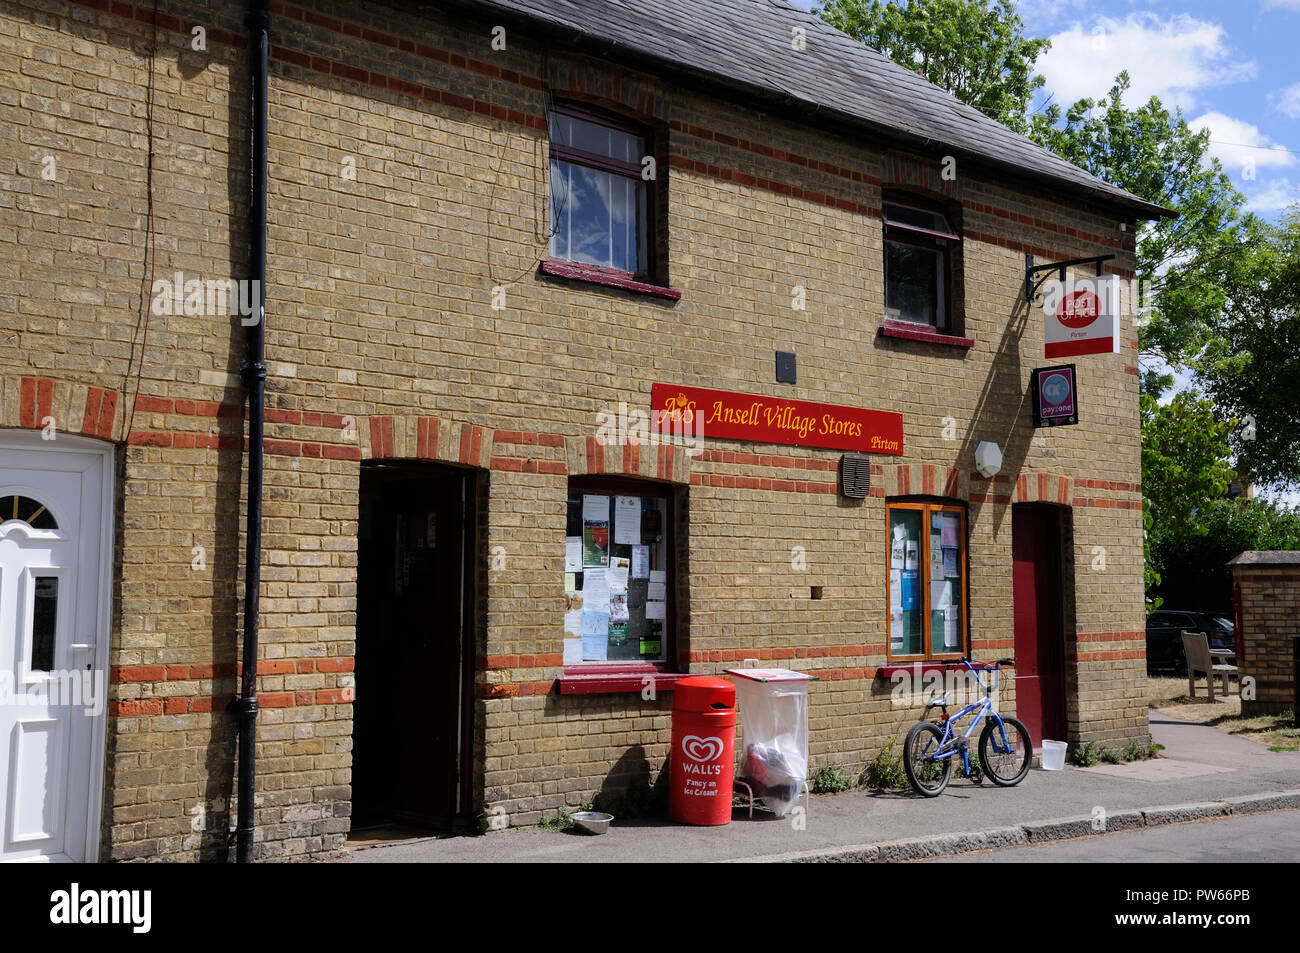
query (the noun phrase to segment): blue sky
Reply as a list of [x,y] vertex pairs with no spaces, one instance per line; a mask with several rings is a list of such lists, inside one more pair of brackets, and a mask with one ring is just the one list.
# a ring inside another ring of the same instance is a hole
[[[1211,150],[1249,200],[1251,209],[1272,220],[1289,204],[1300,200],[1300,20],[1300,0],[1044,0],[1021,0],[1017,5],[1029,35],[1049,37],[1054,45],[1036,64],[1057,102],[1067,105],[1084,96],[1099,97],[1108,91],[1118,70],[1127,69],[1133,81],[1127,103],[1134,105],[1155,94],[1171,106],[1179,106],[1194,128],[1211,128]],[[815,0],[791,0],[795,5],[809,10]]]

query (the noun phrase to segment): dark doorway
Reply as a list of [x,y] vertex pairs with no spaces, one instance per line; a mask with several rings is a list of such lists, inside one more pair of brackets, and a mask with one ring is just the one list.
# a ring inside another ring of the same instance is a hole
[[1016,503],[1013,507],[1013,570],[1016,715],[1028,728],[1036,749],[1040,749],[1044,738],[1066,742],[1066,718],[1061,509],[1049,505]]
[[394,823],[444,829],[469,808],[473,662],[474,553],[477,506],[475,473],[469,470],[424,463],[379,461],[362,465],[360,489],[356,667],[357,686],[353,732],[353,830]]

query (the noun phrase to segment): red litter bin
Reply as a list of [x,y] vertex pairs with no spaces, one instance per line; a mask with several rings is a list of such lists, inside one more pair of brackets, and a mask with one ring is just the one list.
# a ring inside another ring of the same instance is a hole
[[682,823],[705,826],[725,825],[731,821],[734,760],[734,736],[737,717],[734,684],[722,678],[695,676],[677,681],[674,687],[670,765],[669,813],[672,820]]

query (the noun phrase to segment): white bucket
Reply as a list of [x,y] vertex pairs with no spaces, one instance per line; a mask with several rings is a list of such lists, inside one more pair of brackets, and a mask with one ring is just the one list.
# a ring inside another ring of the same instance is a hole
[[1044,770],[1055,771],[1063,770],[1065,763],[1067,747],[1067,743],[1044,739],[1041,760],[1041,765]]

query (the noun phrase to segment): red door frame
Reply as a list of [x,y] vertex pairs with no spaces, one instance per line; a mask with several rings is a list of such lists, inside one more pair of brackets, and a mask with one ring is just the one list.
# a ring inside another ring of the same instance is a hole
[[1014,504],[1012,510],[1012,525],[1016,708],[1017,716],[1028,728],[1036,749],[1041,749],[1043,737],[1067,741],[1063,557],[1062,548],[1062,519],[1066,509],[1048,504]]

